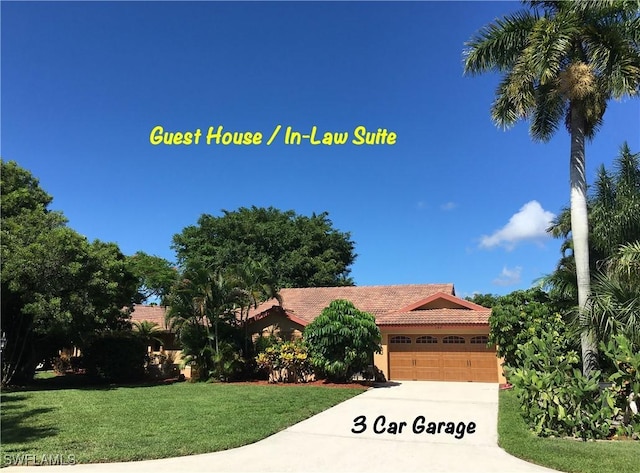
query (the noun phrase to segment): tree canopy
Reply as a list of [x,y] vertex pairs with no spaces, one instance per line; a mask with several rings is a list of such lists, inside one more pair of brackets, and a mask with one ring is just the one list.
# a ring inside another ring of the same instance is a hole
[[475,294],[470,297],[466,297],[465,299],[484,307],[491,308],[498,303],[500,296],[493,294]]
[[139,289],[138,302],[142,303],[152,298],[158,298],[163,305],[166,301],[166,298],[178,277],[178,270],[167,260],[157,256],[150,255],[142,251],[138,251],[133,255],[128,258],[129,269],[138,279],[138,285]]
[[30,379],[37,363],[66,346],[81,346],[96,332],[107,329],[120,329],[128,326],[128,313],[122,309],[131,306],[137,289],[137,279],[128,271],[126,258],[115,244],[98,241],[91,242],[67,226],[63,214],[47,209],[53,199],[39,185],[38,180],[15,163],[0,161],[1,173],[2,238],[1,243],[2,270],[1,275],[2,304],[1,323],[6,342],[2,355],[2,384]]
[[252,260],[268,268],[273,275],[273,280],[278,287],[307,287],[352,285],[354,281],[349,277],[350,267],[355,258],[354,245],[349,232],[342,232],[334,228],[326,212],[309,216],[297,215],[293,210],[283,211],[272,207],[262,208],[254,206],[250,208],[242,207],[235,211],[223,210],[221,217],[203,214],[196,225],[184,228],[182,232],[174,236],[173,244],[180,266],[187,267],[194,264],[216,270],[223,270],[229,267],[239,267]]

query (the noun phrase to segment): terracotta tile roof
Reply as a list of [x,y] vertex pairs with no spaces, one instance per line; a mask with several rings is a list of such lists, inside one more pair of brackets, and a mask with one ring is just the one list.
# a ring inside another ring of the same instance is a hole
[[165,320],[165,308],[161,306],[157,306],[135,305],[132,313],[131,314],[131,322],[137,322],[148,321],[157,323],[160,328],[166,329]]
[[[282,304],[286,311],[305,321],[310,322],[318,316],[324,308],[328,306],[331,301],[337,299],[348,299],[359,309],[373,314],[377,318],[382,315],[401,308],[439,293],[454,295],[455,293],[453,284],[415,284],[413,285],[361,286],[302,288],[286,288],[281,290],[280,294],[283,300]],[[257,309],[250,311],[250,318],[278,304],[274,299],[261,304]]]
[[392,325],[407,325],[428,324],[447,325],[488,324],[488,320],[491,313],[490,309],[475,310],[465,309],[442,308],[438,309],[416,310],[408,312],[389,312],[380,316],[376,317],[376,323],[381,326]]
[[[412,325],[433,324],[444,325],[487,324],[491,310],[457,298],[453,284],[415,284],[409,285],[329,287],[309,288],[285,288],[280,291],[285,311],[291,318],[305,325],[315,319],[330,302],[336,299],[348,299],[359,309],[374,314],[378,325]],[[158,323],[160,327],[165,328],[165,308],[158,306],[150,306],[136,305],[132,314],[132,321],[150,321]],[[260,318],[267,315],[266,311],[279,304],[273,299],[263,303],[249,314],[249,318]],[[438,307],[439,301],[453,303],[459,307],[451,308]]]

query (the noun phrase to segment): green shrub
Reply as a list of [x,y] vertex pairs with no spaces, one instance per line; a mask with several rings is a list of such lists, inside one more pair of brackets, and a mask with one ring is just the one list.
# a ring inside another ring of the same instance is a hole
[[254,342],[254,353],[259,354],[265,352],[267,348],[274,346],[282,342],[282,340],[277,336],[272,333],[267,335],[263,334],[257,338]]
[[89,373],[96,374],[106,380],[115,382],[136,381],[143,379],[146,352],[147,348],[145,344],[140,338],[128,333],[118,333],[114,332],[100,335],[94,338],[83,351],[84,363]]
[[330,381],[344,382],[349,380],[354,374],[367,369],[373,362],[373,354],[381,352],[381,336],[373,315],[359,310],[348,300],[334,300],[322,312],[318,317],[305,328],[304,339],[308,346],[313,367],[321,377],[326,376]]
[[208,373],[210,378],[226,382],[239,379],[242,375],[245,369],[246,361],[241,355],[237,346],[230,342],[220,340],[217,353],[215,350],[211,354],[211,360],[212,368]]
[[284,342],[269,347],[256,357],[256,361],[259,368],[267,372],[269,381],[275,383],[279,382],[290,383],[308,382],[313,372],[306,345],[301,341],[295,341],[293,342]]
[[220,323],[218,329],[219,333],[217,347],[214,334],[211,329],[204,324],[194,323],[187,323],[180,328],[179,339],[183,356],[183,366],[191,365],[192,369],[192,380],[205,381],[211,379],[222,381],[230,381],[240,379],[248,370],[247,360],[243,356],[240,348],[244,343],[244,335],[238,328]]
[[523,345],[517,355],[519,368],[507,368],[508,376],[521,402],[522,414],[531,429],[540,436],[572,436],[584,439],[607,438],[611,433],[614,418],[619,412],[613,392],[607,390],[601,391],[599,383],[601,372],[596,370],[588,379],[582,374],[577,353],[570,349],[567,339],[555,333],[545,332],[541,338],[534,337]]
[[609,388],[616,400],[616,405],[620,410],[618,432],[635,439],[640,439],[640,350],[629,339],[622,335],[617,335],[606,344],[601,344],[601,350],[613,363],[617,371],[607,378],[612,383]]

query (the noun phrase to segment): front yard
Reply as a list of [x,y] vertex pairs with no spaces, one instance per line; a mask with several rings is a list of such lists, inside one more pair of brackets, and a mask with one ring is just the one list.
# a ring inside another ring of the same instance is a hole
[[595,441],[583,442],[578,440],[545,438],[536,437],[528,429],[519,412],[520,407],[518,400],[513,391],[500,391],[499,423],[498,428],[500,446],[509,453],[525,460],[557,470],[570,473],[638,473],[640,466],[640,441]]
[[77,463],[127,461],[170,457],[218,451],[251,443],[268,436],[360,393],[363,389],[297,385],[280,386],[243,384],[179,383],[170,385],[104,388],[96,387],[88,388],[3,392],[1,396],[1,422],[2,432],[0,452],[4,465],[18,461],[26,455],[33,455],[31,459],[58,455],[67,462],[70,457]]
[[[69,388],[26,391],[2,392],[1,399],[2,439],[0,453],[4,466],[21,460],[36,462],[45,457],[80,463],[126,461],[171,457],[223,450],[255,442],[362,392],[359,388],[339,388],[305,385],[267,385],[245,384],[178,383],[158,386]],[[519,413],[519,405],[513,391],[501,391],[498,428],[501,447],[514,456],[561,471],[573,473],[637,473],[640,454],[640,441],[610,441],[584,442],[575,440],[539,438],[529,432]]]

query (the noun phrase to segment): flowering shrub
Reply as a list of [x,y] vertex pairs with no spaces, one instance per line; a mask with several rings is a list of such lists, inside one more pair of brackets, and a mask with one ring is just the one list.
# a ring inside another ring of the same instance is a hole
[[259,369],[267,370],[269,377],[269,382],[276,383],[280,382],[289,383],[295,383],[311,381],[313,372],[310,362],[306,345],[299,341],[293,342],[282,342],[267,348],[255,358]]

